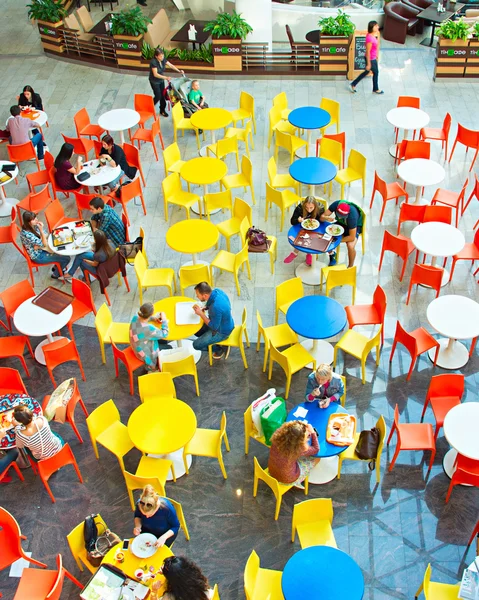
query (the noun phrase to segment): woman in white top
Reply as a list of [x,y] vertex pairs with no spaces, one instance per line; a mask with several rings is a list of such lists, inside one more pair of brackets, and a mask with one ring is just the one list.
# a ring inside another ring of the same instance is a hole
[[25,447],[29,455],[37,462],[52,457],[60,451],[64,444],[62,438],[51,430],[47,420],[44,416],[35,417],[32,411],[26,406],[21,404],[15,407],[13,414],[13,422],[15,426],[16,442],[17,447]]
[[161,569],[161,572],[165,579],[163,582],[154,583],[152,587],[153,593],[152,598],[164,600],[210,600],[213,594],[213,590],[209,588],[208,581],[196,564],[188,558],[179,556],[172,556],[165,559]]

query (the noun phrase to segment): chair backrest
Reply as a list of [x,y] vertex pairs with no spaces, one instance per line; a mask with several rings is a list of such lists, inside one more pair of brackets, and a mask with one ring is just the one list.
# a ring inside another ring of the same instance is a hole
[[[245,566],[244,575],[244,588],[247,600],[254,600],[254,593],[256,581],[259,573],[260,567],[260,561],[259,557],[255,551],[253,550],[250,555]],[[255,469],[256,467],[256,457],[255,459]],[[288,25],[285,26],[288,28]]]
[[343,158],[346,150],[346,133],[344,132],[339,132],[341,133],[333,134],[326,134],[322,136],[321,140],[326,139],[328,139],[339,142],[341,144],[343,152]]
[[175,142],[167,146],[163,151],[163,156],[165,168],[165,176],[168,176],[168,171],[171,166],[177,162],[181,160],[181,155],[180,150],[178,144]]
[[240,224],[240,232],[239,234],[241,242],[242,248],[246,243],[246,238],[248,230],[250,226],[250,222],[249,224],[247,217],[243,218]]
[[457,459],[456,469],[452,477],[452,484],[465,484],[471,486],[479,487],[479,471],[476,461],[458,453]]
[[359,173],[365,178],[366,172],[366,168],[367,160],[365,156],[361,153],[355,149],[351,149],[348,158],[348,167],[353,169]]
[[3,569],[10,565],[17,560],[22,557],[21,544],[20,538],[21,532],[19,525],[15,518],[7,510],[0,506],[0,546],[2,550],[0,557],[0,569]]
[[93,410],[86,419],[87,426],[93,438],[96,438],[101,433],[113,424],[120,421],[120,414],[113,400],[110,399]]
[[167,372],[153,372],[138,377],[138,384],[139,394],[141,402],[157,397],[167,398],[168,397],[176,398],[176,390],[171,373]]
[[376,465],[376,469],[380,469],[380,462],[386,436],[387,431],[386,424],[384,417],[381,415],[378,419],[375,425],[376,428],[379,429],[380,435],[377,452],[376,459],[377,463]]
[[69,464],[76,464],[76,461],[72,451],[68,443],[65,443],[59,452],[51,457],[42,460],[37,463],[38,470],[42,478],[46,480],[54,473],[62,467]]
[[178,173],[175,172],[168,175],[163,179],[162,184],[162,188],[164,196],[168,198],[172,196],[176,193],[182,190],[180,177]]
[[252,209],[250,205],[240,198],[236,197],[234,200],[233,213],[234,217],[240,220],[240,222],[246,217],[251,225],[252,221]]
[[419,109],[420,107],[420,99],[419,97],[407,96],[399,96],[398,98],[397,107],[410,107]]
[[243,155],[241,161],[241,172],[249,182],[252,187],[253,184],[253,170],[251,160],[245,155]]
[[280,306],[289,302],[293,302],[293,301],[303,297],[304,295],[303,283],[299,277],[297,277],[287,280],[276,286],[276,306]]
[[207,213],[208,219],[210,219],[210,214],[212,210],[219,209],[227,209],[232,213],[232,193],[230,189],[228,189],[223,191],[210,193],[204,195],[205,208]]
[[218,590],[218,586],[219,585],[215,584],[213,589],[213,593],[211,597],[211,600],[220,600],[219,592]]
[[294,39],[289,25],[287,23],[285,26],[287,36],[292,49],[294,46]]
[[273,106],[274,106],[280,109],[281,111],[288,108],[288,101],[287,97],[286,92],[283,91],[275,96],[273,99]]
[[254,97],[250,94],[244,91],[241,91],[239,104],[240,108],[247,111],[252,115],[254,115]]
[[0,299],[3,304],[7,315],[12,315],[17,308],[25,301],[35,296],[35,291],[28,280],[23,280],[6,289],[0,293]]
[[172,108],[171,110],[172,118],[174,126],[178,126],[184,117],[184,114],[183,109],[180,102],[177,102]]
[[369,354],[374,347],[380,347],[380,345],[382,325],[380,325],[377,332],[376,333],[372,338],[368,340],[364,347],[364,355],[365,355]]
[[296,504],[293,507],[293,514],[292,518],[293,522],[293,526],[306,523],[314,523],[320,520],[326,520],[332,523],[334,514],[332,499],[328,498],[319,498],[304,501]]
[[65,216],[64,210],[62,205],[58,199],[55,199],[46,207],[45,212],[45,216],[49,230],[52,231],[55,227]]
[[452,121],[452,117],[451,117],[450,113],[447,112],[443,122],[443,131],[445,135],[446,139],[448,138]]
[[320,104],[320,107],[330,114],[331,118],[331,123],[335,123],[335,122],[339,123],[340,109],[340,103],[334,100],[327,98],[322,97]]
[[277,165],[274,156],[271,156],[267,164],[268,175],[269,183],[272,184],[274,178],[276,177],[277,173]]
[[45,150],[44,157],[44,165],[46,170],[49,171],[54,165],[54,159],[53,155],[49,152]]
[[[458,128],[457,133],[456,140],[461,143],[467,147],[477,148],[479,145],[479,131],[473,130],[466,128],[458,123]],[[9,146],[6,147],[9,148]]]
[[77,133],[77,137],[80,137],[80,132],[86,127],[90,124],[90,120],[89,115],[86,108],[81,108],[74,116],[74,122],[76,129]]
[[200,264],[192,265],[180,267],[179,274],[180,284],[180,288],[183,290],[188,287],[197,285],[199,283],[205,281],[210,284],[211,282],[210,275],[210,271],[208,265]]
[[140,282],[142,281],[148,269],[146,259],[141,251],[136,254],[134,261],[134,268],[139,281]]
[[[86,555],[84,536],[84,520],[73,529],[66,535],[67,541],[74,559],[78,562],[78,559],[82,559],[89,565]],[[94,519],[97,526],[101,526],[100,531],[106,530],[107,526],[100,514],[97,514]]]
[[479,229],[477,229],[475,233],[473,242],[477,249],[478,248],[479,250]]
[[421,223],[423,222],[426,206],[422,205],[417,205],[405,202],[401,204],[399,217],[398,222],[398,230],[397,232],[399,235],[401,223],[411,221]]
[[430,159],[430,154],[431,145],[428,141],[414,140],[407,140],[404,157],[406,160],[410,159],[417,158]]
[[36,158],[36,155],[34,147],[31,141],[21,144],[16,145],[10,144],[7,145],[7,149],[10,161],[13,162],[20,162]]
[[64,21],[67,27],[68,28],[77,31],[81,31],[81,28],[79,23],[75,15],[72,13],[64,18]]
[[384,321],[384,316],[386,312],[387,304],[387,297],[383,288],[378,284],[374,292],[373,297],[373,303],[377,310],[380,316],[382,321]]
[[138,148],[132,144],[124,143],[123,145],[123,149],[127,163],[131,166],[138,168],[140,168],[140,154]]
[[190,354],[181,359],[173,362],[168,361],[162,363],[162,372],[167,372],[171,374],[173,379],[180,376],[187,375],[191,375],[196,374],[197,370],[194,356]]
[[90,14],[85,6],[82,6],[75,11],[78,18],[85,32],[88,32],[94,25],[93,21]]
[[142,191],[140,179],[141,178],[137,177],[129,182],[128,185],[122,186],[120,189],[120,200],[123,204],[141,195]]
[[52,369],[59,365],[72,360],[77,360],[78,354],[76,347],[75,342],[66,338],[60,338],[59,340],[46,344],[43,348],[46,364],[49,369]]
[[283,132],[278,130],[275,134],[275,141],[276,147],[280,147],[283,148],[289,152],[291,152],[292,142],[292,135],[286,132]]
[[433,205],[435,206],[426,205],[423,218],[423,223],[430,222],[440,222],[444,223],[451,224],[453,215],[452,212],[452,207],[448,206],[441,206]]
[[216,156],[221,159],[231,153],[238,153],[238,140],[236,135],[230,137],[221,139],[217,141],[216,148]]
[[406,260],[408,256],[408,243],[407,239],[402,239],[386,230],[384,231],[382,252],[386,251],[390,251],[396,254]]
[[283,196],[282,191],[274,188],[266,181],[266,202],[275,204],[277,206],[282,207],[283,203]]
[[269,111],[269,121],[270,127],[271,129],[282,120],[281,114],[281,110],[278,106],[273,106]]
[[462,374],[442,374],[433,376],[432,375],[426,397],[426,401],[428,401],[432,398],[437,397],[446,397],[448,396],[461,398],[464,392],[465,380],[465,376]]
[[113,321],[112,315],[110,310],[106,303],[103,303],[101,307],[98,310],[95,319],[95,326],[99,335],[102,340],[105,340],[108,334],[108,331]]
[[150,113],[156,117],[156,112],[155,107],[152,96],[148,94],[134,94],[134,110],[139,112],[143,112]]
[[[127,489],[130,491],[134,491],[139,489],[143,489],[147,485],[151,485],[154,489],[160,496],[165,497],[166,493],[163,485],[160,480],[156,477],[142,477],[132,474],[125,470],[123,473]],[[135,504],[132,494],[130,497],[133,511],[135,508]]]
[[401,324],[398,319],[396,326],[396,330],[394,340],[403,345],[408,351],[412,357],[417,355],[417,342],[415,337],[405,330]]
[[50,195],[49,191],[49,187],[47,183],[39,192],[29,194],[29,211],[37,213],[41,211],[50,204],[53,200]]
[[129,364],[127,351],[130,350],[131,353],[131,349],[129,346],[123,350],[119,349],[118,347],[110,337],[111,348],[112,346],[112,351],[115,362],[119,360],[124,363],[127,368],[129,367]]
[[12,368],[6,367],[0,367],[0,391],[2,394],[7,393],[13,393],[24,394],[28,395],[25,385],[18,370]]
[[319,156],[328,160],[337,166],[341,167],[342,163],[342,146],[340,142],[328,138],[324,138],[321,140],[320,151]]
[[290,364],[287,357],[282,354],[274,345],[270,340],[270,360],[279,364],[287,375],[289,375],[291,370],[290,368]]
[[279,483],[276,479],[269,474],[266,470],[262,468],[258,461],[256,457],[254,457],[254,469],[255,477],[262,480],[272,489],[275,494],[280,494]]
[[76,138],[67,136],[62,133],[63,138],[65,143],[72,144],[74,153],[87,157],[88,153],[84,143],[84,138]]
[[159,135],[161,127],[160,126],[160,122],[158,118],[156,118],[153,122],[151,128],[151,133],[153,141],[154,144],[154,141],[155,137]]
[[442,284],[442,279],[444,271],[442,268],[434,266],[415,263],[412,272],[410,282],[411,287],[415,284],[420,284],[429,286],[439,292]]
[[356,282],[357,270],[356,266],[355,266],[344,269],[331,269],[328,271],[327,284],[327,288],[328,290],[338,286],[349,285],[356,287]]
[[86,306],[96,315],[96,307],[94,302],[93,295],[91,289],[85,282],[75,278],[72,278],[72,293],[75,298],[80,302]]
[[374,184],[373,189],[378,191],[384,199],[387,195],[387,185],[386,181],[381,178],[375,170],[374,177]]

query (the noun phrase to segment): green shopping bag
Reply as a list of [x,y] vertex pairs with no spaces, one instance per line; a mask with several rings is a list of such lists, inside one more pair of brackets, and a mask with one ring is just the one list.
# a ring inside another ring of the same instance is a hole
[[275,431],[286,421],[287,413],[285,400],[281,397],[277,397],[261,411],[261,423],[265,438],[265,442],[269,447],[271,444],[271,438]]

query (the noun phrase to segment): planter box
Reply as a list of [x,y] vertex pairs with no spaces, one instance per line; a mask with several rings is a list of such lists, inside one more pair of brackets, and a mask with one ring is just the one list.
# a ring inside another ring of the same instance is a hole
[[188,72],[194,72],[198,71],[203,72],[212,72],[216,71],[214,63],[208,63],[204,61],[181,61],[176,58],[172,60],[173,64],[178,68],[184,70]]
[[136,36],[120,35],[113,35],[114,44],[118,65],[132,67],[141,67],[142,57],[143,35]]
[[239,39],[231,39],[219,38],[212,40],[212,46],[214,61],[214,69],[217,71],[242,71],[242,41]]
[[468,52],[469,40],[465,41],[460,39],[454,41],[442,38],[439,38],[436,53],[436,58],[435,77],[464,77],[464,74]]
[[470,41],[467,50],[467,56],[465,72],[464,77],[474,77],[479,78],[479,40],[477,37],[473,37]]
[[348,69],[349,51],[351,38],[344,36],[321,36],[319,42],[319,71],[331,75],[347,75]]
[[63,22],[51,23],[44,21],[38,19],[37,23],[42,43],[44,50],[60,54],[64,52],[65,50],[63,35],[61,30],[64,26]]

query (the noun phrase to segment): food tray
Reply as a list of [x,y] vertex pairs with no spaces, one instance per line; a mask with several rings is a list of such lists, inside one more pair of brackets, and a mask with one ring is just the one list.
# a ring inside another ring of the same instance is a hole
[[[326,441],[331,444],[339,446],[350,446],[354,441],[357,423],[356,416],[345,413],[335,413],[330,415],[327,427],[326,436]],[[340,431],[336,436],[334,431]],[[340,429],[336,428],[340,425]]]
[[73,302],[74,296],[66,293],[59,289],[50,286],[33,299],[32,303],[54,314],[59,314]]
[[296,238],[294,242],[294,245],[307,250],[312,250],[320,252],[326,252],[331,244],[331,236],[325,236],[321,233],[308,231],[303,229],[301,229]]

